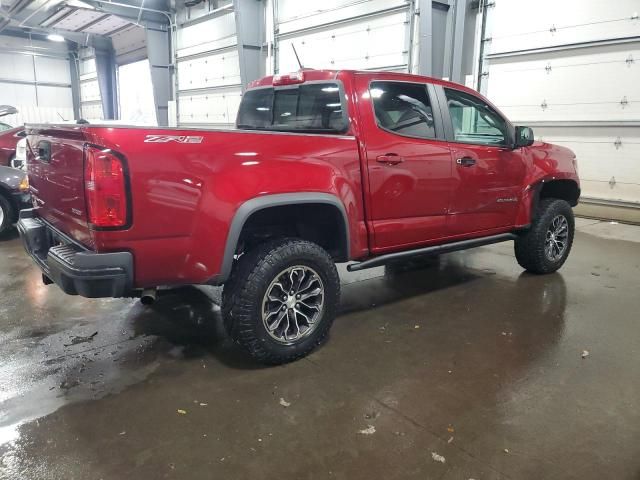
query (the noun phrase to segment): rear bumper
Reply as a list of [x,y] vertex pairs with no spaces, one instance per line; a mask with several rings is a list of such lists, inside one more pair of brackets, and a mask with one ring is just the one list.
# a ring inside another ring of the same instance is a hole
[[104,253],[100,254],[89,251],[74,243],[67,237],[36,216],[33,208],[21,211],[17,227],[26,250],[48,279],[55,283],[67,294],[94,298],[126,296],[132,289],[133,279],[133,255],[127,252]]

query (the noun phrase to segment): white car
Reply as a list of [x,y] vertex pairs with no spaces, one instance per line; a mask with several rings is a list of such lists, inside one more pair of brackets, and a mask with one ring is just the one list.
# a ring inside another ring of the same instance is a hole
[[11,167],[26,170],[26,142],[27,142],[26,138],[21,138],[18,142],[16,146],[16,152],[14,157],[11,161]]

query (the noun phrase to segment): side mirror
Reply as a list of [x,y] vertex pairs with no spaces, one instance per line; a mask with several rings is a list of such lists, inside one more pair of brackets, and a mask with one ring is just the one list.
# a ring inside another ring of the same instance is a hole
[[37,159],[42,162],[49,163],[51,160],[51,142],[43,140],[38,143],[37,150]]
[[532,145],[534,141],[534,135],[533,131],[530,127],[522,126],[515,126],[515,143],[514,148],[526,147]]

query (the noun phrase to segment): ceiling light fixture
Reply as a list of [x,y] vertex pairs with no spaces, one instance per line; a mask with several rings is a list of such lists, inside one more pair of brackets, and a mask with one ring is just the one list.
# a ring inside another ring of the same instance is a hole
[[62,36],[57,34],[49,34],[48,36],[47,34],[47,39],[54,42],[64,42],[65,40],[66,39]]

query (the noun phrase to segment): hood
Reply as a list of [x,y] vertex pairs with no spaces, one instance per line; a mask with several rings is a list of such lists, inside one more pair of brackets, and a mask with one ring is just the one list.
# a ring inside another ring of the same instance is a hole
[[570,179],[575,180],[579,185],[579,180],[577,172],[577,164],[575,152],[566,147],[550,143],[536,141],[533,145],[527,148],[532,157],[534,164],[534,177],[537,179]]
[[0,166],[0,185],[7,187],[11,190],[18,190],[20,183],[26,175],[24,171],[17,169],[4,166]]

